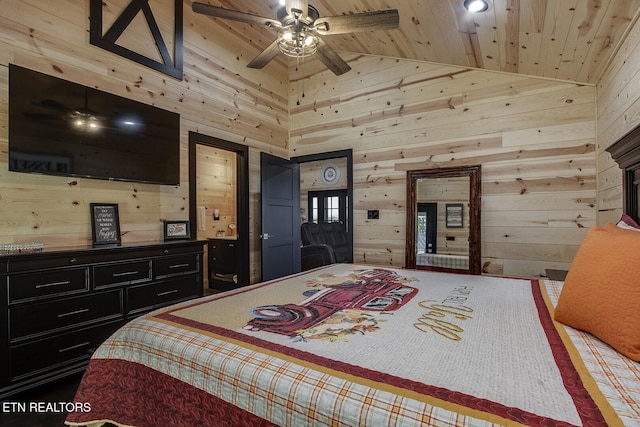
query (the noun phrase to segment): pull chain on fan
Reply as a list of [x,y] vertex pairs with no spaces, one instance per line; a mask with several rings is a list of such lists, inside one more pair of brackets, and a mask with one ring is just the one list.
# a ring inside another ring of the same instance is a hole
[[[301,97],[303,98],[305,97],[304,86],[304,79],[305,81],[304,72],[304,66],[305,56],[301,56],[296,58],[296,72],[298,76],[298,80],[296,84],[299,89],[300,83],[301,80],[302,82],[302,91],[297,93],[301,93]],[[297,105],[299,106],[301,104],[300,97],[298,97],[296,104]],[[300,66],[300,59],[302,59],[302,66]]]

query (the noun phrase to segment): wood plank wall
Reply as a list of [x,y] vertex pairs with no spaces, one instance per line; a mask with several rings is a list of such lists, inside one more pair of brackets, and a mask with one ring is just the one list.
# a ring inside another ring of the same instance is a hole
[[[259,279],[259,259],[256,215],[259,197],[259,154],[263,151],[288,158],[288,87],[286,62],[281,60],[275,61],[263,70],[249,70],[245,64],[261,50],[231,35],[224,22],[192,13],[190,1],[184,1],[184,80],[178,80],[89,44],[89,0],[61,0],[53,2],[37,0],[2,0],[0,4],[0,216],[0,243],[44,242],[45,247],[83,246],[91,243],[89,202],[118,202],[123,243],[158,241],[162,239],[162,219],[188,219],[188,132],[193,131],[249,146],[252,179],[250,184],[251,210],[251,281]],[[176,112],[181,113],[181,185],[175,187],[32,175],[7,172],[8,89],[8,63],[12,63]],[[154,45],[146,28],[135,27],[123,36],[123,42],[129,47],[152,55]],[[161,29],[172,28],[173,2],[151,0],[150,4]],[[106,27],[129,1],[115,0],[104,4]],[[146,22],[138,16],[133,23],[139,26]],[[249,35],[256,30],[247,24],[245,30]]]
[[[194,131],[250,146],[251,281],[259,279],[259,152],[264,151],[284,157],[353,148],[355,167],[355,261],[401,266],[404,259],[405,170],[480,163],[483,168],[482,236],[485,270],[490,273],[529,276],[543,274],[545,268],[567,268],[588,226],[606,221],[616,219],[622,210],[621,173],[602,150],[639,123],[640,97],[637,92],[640,31],[637,23],[597,88],[597,149],[595,88],[562,82],[395,59],[344,54],[354,69],[338,79],[310,60],[306,65],[305,96],[297,107],[299,74],[291,68],[289,85],[285,61],[279,60],[256,72],[244,66],[260,49],[231,35],[224,22],[193,14],[185,0],[184,81],[179,81],[88,44],[88,0],[39,1],[35,0],[7,0],[0,2],[0,215],[0,243],[43,242],[48,246],[85,245],[91,241],[88,203],[95,201],[119,203],[124,243],[160,240],[162,219],[187,219],[187,131]],[[181,113],[182,186],[172,187],[17,174],[7,172],[7,64],[13,63]],[[162,27],[172,20],[162,1],[150,1]],[[366,219],[366,209],[381,209],[381,219],[374,223]],[[149,48],[143,32],[127,41],[138,40],[142,51]],[[127,1],[108,2],[113,11]],[[243,32],[255,31],[247,24]]]
[[597,144],[598,224],[602,225],[607,222],[618,222],[623,211],[623,175],[621,170],[605,149],[614,143],[620,138],[640,124],[640,76],[637,71],[640,67],[640,22],[636,21],[628,35],[597,85],[597,121],[598,137]]
[[[290,135],[292,156],[350,148],[354,149],[354,257],[356,262],[403,266],[405,254],[405,221],[406,171],[475,164],[482,164],[482,256],[485,273],[527,277],[543,275],[546,268],[568,269],[587,228],[596,222],[595,87],[566,82],[411,61],[351,54],[342,54],[354,70],[337,78],[321,67],[307,66],[304,76],[291,71],[290,98]],[[367,220],[366,209],[380,209],[380,220]],[[305,95],[299,106],[297,90],[303,77]]]

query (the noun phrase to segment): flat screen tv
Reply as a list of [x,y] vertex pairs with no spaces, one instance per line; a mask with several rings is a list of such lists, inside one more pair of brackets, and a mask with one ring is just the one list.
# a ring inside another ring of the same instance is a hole
[[172,185],[180,185],[180,165],[179,114],[10,64],[9,71],[9,171]]

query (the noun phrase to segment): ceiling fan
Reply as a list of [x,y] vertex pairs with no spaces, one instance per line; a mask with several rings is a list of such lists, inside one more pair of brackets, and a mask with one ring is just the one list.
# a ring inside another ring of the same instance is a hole
[[84,89],[84,106],[73,108],[68,107],[59,101],[54,99],[33,100],[28,103],[32,108],[22,114],[33,119],[42,120],[62,120],[69,123],[75,130],[82,131],[97,131],[105,121],[105,117],[100,117],[98,112],[89,108],[88,101],[88,90]]
[[260,69],[281,53],[293,57],[299,58],[317,54],[320,61],[336,75],[341,75],[352,68],[323,40],[322,36],[364,31],[393,29],[398,27],[399,21],[398,9],[385,10],[344,15],[321,17],[316,8],[308,4],[308,0],[286,0],[286,4],[277,9],[277,19],[273,19],[196,2],[191,3],[194,12],[221,18],[252,24],[262,25],[278,31],[277,39],[247,65],[251,68]]

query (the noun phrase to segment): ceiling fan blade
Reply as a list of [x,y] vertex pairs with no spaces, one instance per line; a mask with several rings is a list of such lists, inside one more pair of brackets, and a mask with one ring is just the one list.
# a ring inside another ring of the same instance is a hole
[[320,38],[319,39],[318,48],[316,54],[321,62],[335,74],[339,76],[349,71],[351,68],[329,45]]
[[54,114],[42,113],[27,112],[23,112],[22,115],[29,118],[39,120],[59,120],[60,116]]
[[296,14],[300,14],[299,10],[303,13],[300,15],[298,15],[300,19],[307,15],[308,11],[308,0],[286,0],[285,2],[286,10],[288,15],[294,16],[294,11]]
[[277,40],[272,43],[249,63],[247,67],[251,68],[260,69],[262,68],[279,54],[280,52],[278,45]]
[[348,15],[344,15],[321,17],[314,22],[314,27],[317,32],[323,35],[330,35],[364,31],[384,30],[397,28],[399,24],[399,14],[397,9],[386,10]]
[[227,9],[193,1],[192,6],[192,10],[197,13],[246,23],[251,24],[256,24],[274,28],[281,28],[281,23],[274,19],[259,16],[237,11]]
[[55,100],[49,99],[45,99],[38,101],[33,101],[29,104],[33,105],[58,112],[65,113],[72,111],[71,109],[66,106]]

